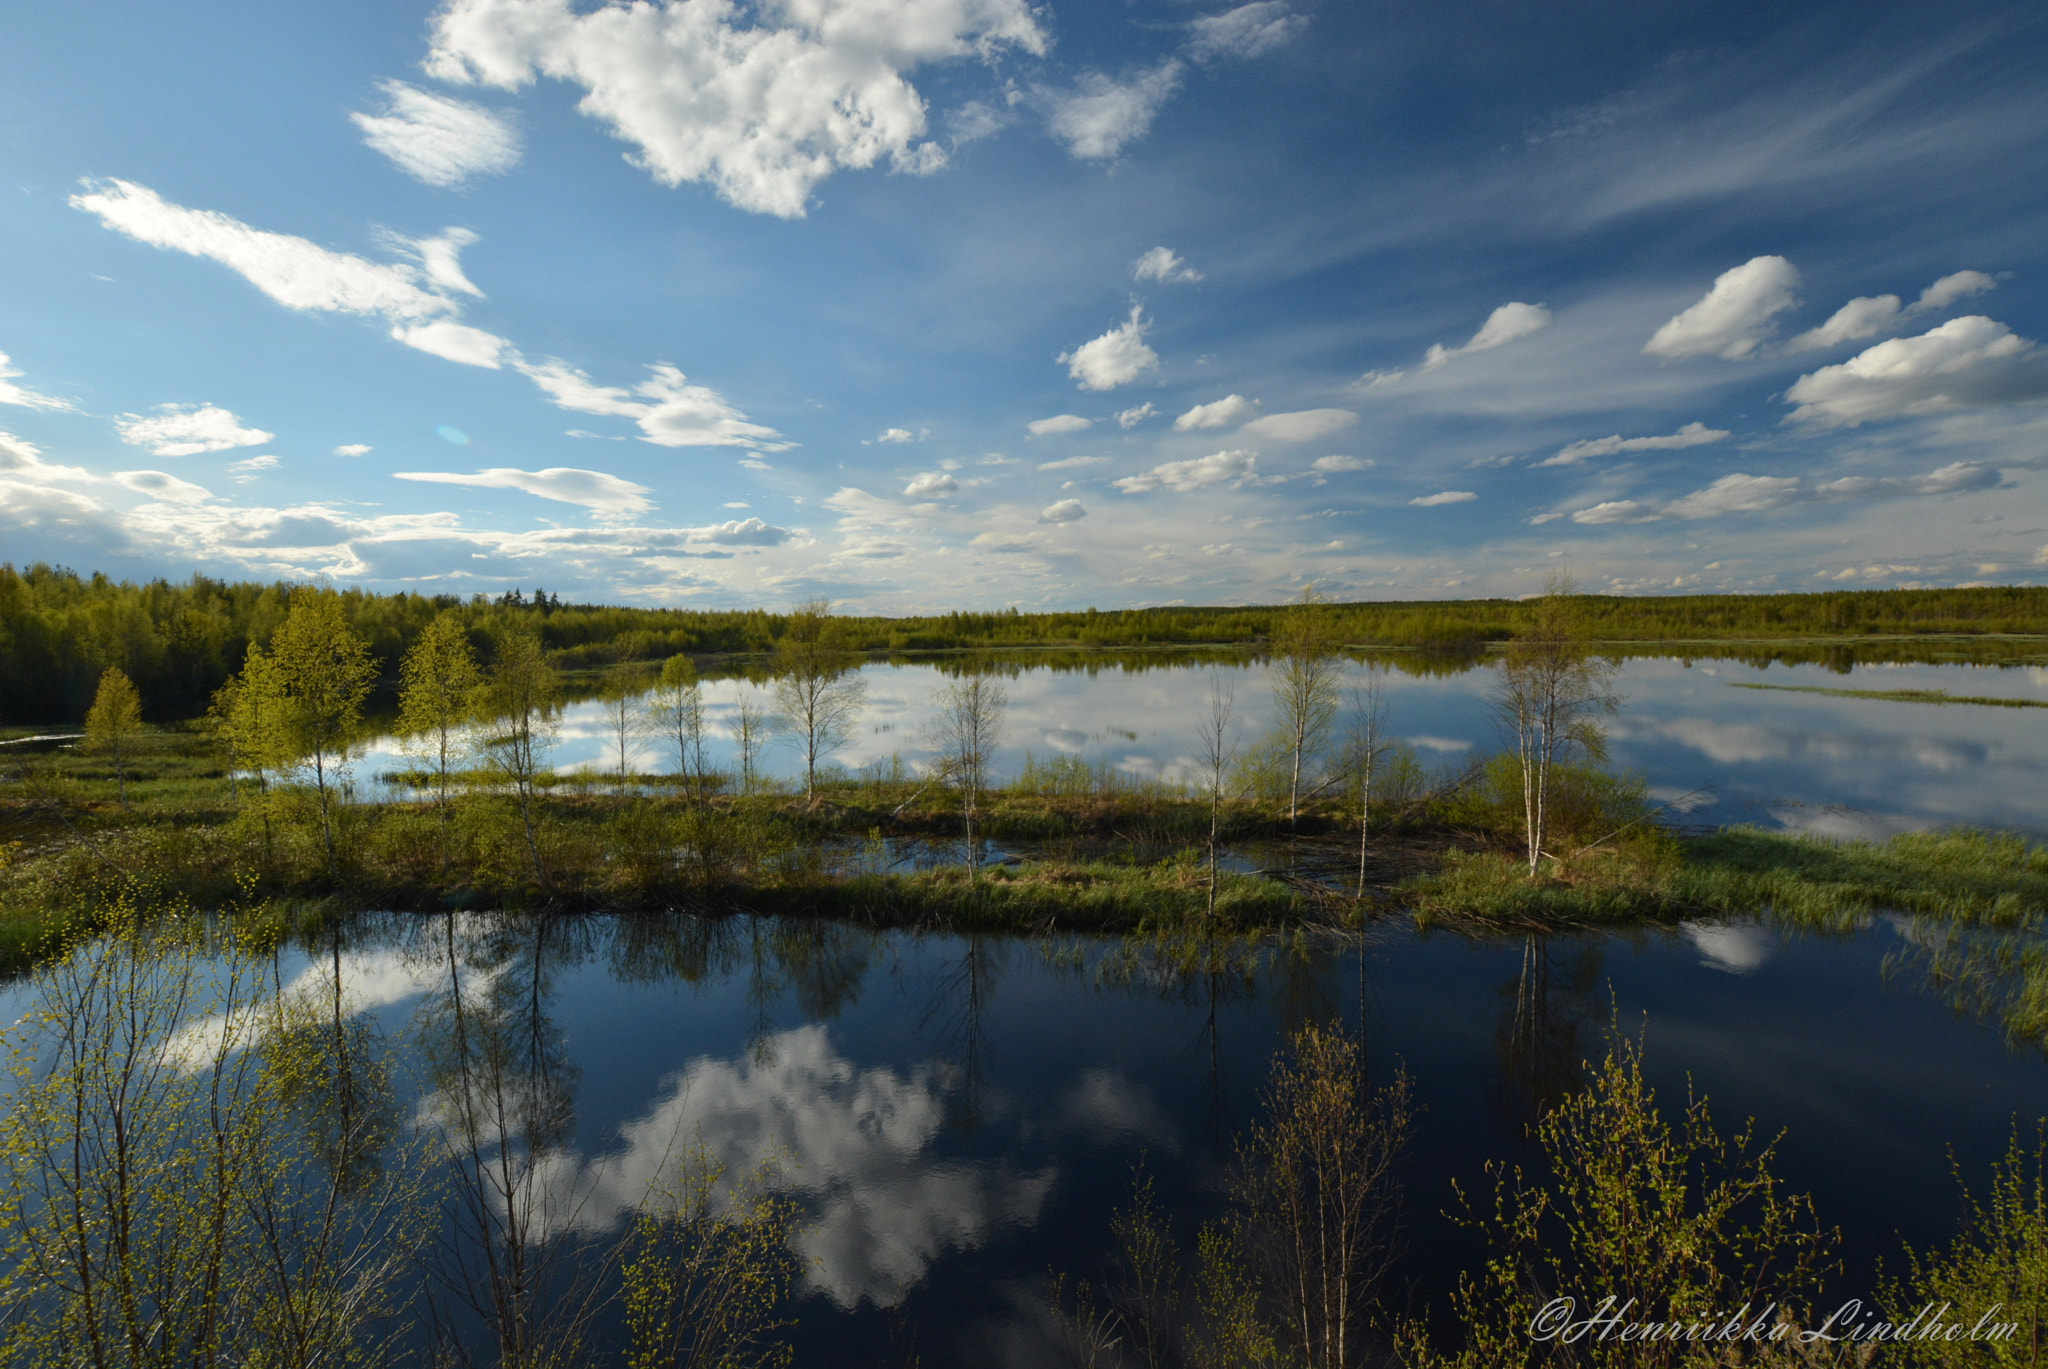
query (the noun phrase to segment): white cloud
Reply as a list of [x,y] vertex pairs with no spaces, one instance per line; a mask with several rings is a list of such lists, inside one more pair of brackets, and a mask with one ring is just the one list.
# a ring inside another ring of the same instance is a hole
[[1154,281],[1165,284],[1202,281],[1203,274],[1191,266],[1174,251],[1164,246],[1156,246],[1144,253],[1133,265],[1133,276],[1137,282]]
[[1029,433],[1034,437],[1079,432],[1092,427],[1093,420],[1082,416],[1071,414],[1061,414],[1029,422],[1026,426]]
[[394,473],[394,479],[482,488],[518,490],[545,499],[588,507],[600,518],[619,519],[651,510],[647,488],[603,472],[560,467],[531,471],[509,468],[489,468],[470,474],[439,472]]
[[367,444],[344,444],[333,449],[333,455],[344,457],[355,457],[368,454],[373,448]]
[[1248,423],[1243,430],[1244,434],[1277,441],[1292,442],[1316,440],[1346,429],[1357,422],[1357,415],[1349,410],[1325,408],[1268,415]]
[[115,419],[115,428],[125,443],[146,448],[157,456],[185,456],[270,442],[275,434],[244,426],[234,413],[208,404],[157,406],[155,418],[131,414]]
[[[791,529],[770,525],[756,515],[709,526],[682,530],[686,540],[692,543],[746,546],[778,546],[786,542],[794,535]],[[742,504],[727,507],[746,507]]]
[[932,0],[898,5],[849,0],[789,0],[743,9],[731,0],[657,0],[578,12],[568,0],[449,0],[434,18],[426,70],[437,79],[517,90],[543,76],[583,87],[578,107],[635,149],[628,158],[663,184],[704,183],[741,210],[802,218],[814,186],[838,170],[868,168],[887,157],[900,170],[931,171],[945,159],[937,145],[920,142],[927,130],[926,105],[904,73],[928,63],[1015,48],[1042,55],[1048,43],[1026,0]]
[[[1510,302],[1495,309],[1465,345],[1453,349],[1436,343],[1428,349],[1423,365],[1425,370],[1434,370],[1460,357],[1497,348],[1530,336],[1548,326],[1552,316],[1547,307],[1519,302]],[[1367,373],[1376,378],[1373,383],[1378,383],[1379,372]],[[1398,371],[1387,379],[1399,379]]]
[[1184,493],[1227,483],[1239,484],[1255,475],[1256,452],[1241,450],[1226,450],[1195,459],[1164,463],[1141,475],[1123,478],[1113,482],[1116,488],[1128,494],[1148,493],[1161,488]]
[[1535,464],[1540,468],[1573,465],[1590,458],[1634,451],[1679,449],[1722,441],[1731,436],[1731,431],[1710,429],[1700,422],[1694,421],[1667,435],[1624,439],[1617,434],[1602,438],[1573,442],[1551,457]]
[[1398,384],[1405,377],[1405,371],[1399,368],[1390,370],[1371,370],[1364,373],[1352,384],[1352,388],[1367,392],[1386,389]]
[[1606,502],[1572,512],[1571,519],[1574,523],[1596,525],[1652,521],[1660,516],[1654,507],[1632,500]]
[[958,491],[958,483],[951,475],[943,472],[925,472],[914,476],[905,487],[904,496],[908,498],[931,498],[951,494]]
[[149,245],[215,261],[234,270],[275,301],[296,310],[380,317],[392,325],[393,338],[450,359],[494,367],[509,345],[485,332],[453,323],[461,307],[449,292],[449,282],[461,280],[457,254],[474,236],[455,228],[432,240],[388,239],[422,264],[374,262],[353,254],[334,252],[302,238],[256,229],[227,215],[170,204],[148,188],[119,180],[87,182],[88,190],[69,199],[71,206],[97,215],[106,226]]
[[1679,518],[1694,519],[1719,516],[1731,513],[1769,510],[1803,497],[1803,482],[1797,477],[1766,477],[1735,473],[1720,478],[1704,489],[1688,495],[1665,506],[1663,513]]
[[1175,432],[1229,427],[1255,418],[1261,411],[1261,403],[1233,393],[1220,400],[1195,406],[1177,418],[1173,424]]
[[[1765,512],[1792,504],[1895,497],[1927,497],[1989,489],[2000,484],[2001,474],[1995,467],[1973,462],[1957,462],[1922,475],[1899,477],[1845,477],[1810,485],[1801,477],[1773,477],[1736,473],[1722,477],[1707,487],[1660,506],[1636,500],[1610,501],[1572,512],[1572,522],[1591,525],[1650,522],[1661,518],[1704,519],[1739,513]],[[1548,521],[1556,514],[1535,521]]]
[[1149,401],[1140,405],[1119,411],[1115,416],[1120,427],[1127,430],[1152,417],[1157,413],[1155,406]]
[[1327,474],[1353,472],[1370,468],[1374,463],[1368,459],[1362,459],[1355,456],[1338,454],[1321,457],[1312,463],[1311,470]]
[[1769,333],[1773,317],[1792,306],[1800,274],[1786,258],[1760,255],[1721,274],[1703,298],[1662,325],[1644,346],[1644,353],[1672,360],[1709,354],[1737,361],[1751,356]]
[[878,443],[908,443],[915,440],[915,435],[909,430],[896,427],[886,429],[874,440]]
[[1852,426],[1880,419],[2048,398],[2048,361],[2035,344],[1988,317],[1976,315],[1955,318],[1917,337],[1891,339],[1875,345],[1846,362],[1822,368],[1797,380],[1786,392],[1786,401],[1797,405],[1790,418],[1827,427]]
[[1787,344],[1787,352],[1799,352],[1831,347],[1841,343],[1871,337],[1895,324],[1901,316],[1901,301],[1897,295],[1886,294],[1878,297],[1861,297],[1850,300],[1819,326],[1793,337]]
[[1424,507],[1433,507],[1473,501],[1478,497],[1476,492],[1466,491],[1447,490],[1430,495],[1417,497],[1408,501],[1411,506]]
[[178,504],[197,504],[218,498],[203,487],[159,471],[139,470],[115,473],[111,478],[118,484],[162,502]]
[[30,442],[0,430],[0,478],[19,480],[42,480],[53,479],[96,483],[98,478],[82,468],[57,466],[43,460],[40,449]]
[[1084,160],[1102,160],[1115,157],[1124,147],[1146,135],[1159,108],[1178,90],[1184,67],[1177,59],[1168,59],[1154,68],[1128,75],[1120,81],[1094,71],[1080,76],[1074,91],[1053,97],[1050,132],[1066,144],[1071,155]]
[[1134,306],[1125,323],[1067,353],[1060,354],[1055,360],[1068,366],[1070,375],[1086,390],[1105,391],[1127,383],[1157,368],[1159,356],[1143,341],[1150,324],[1142,317],[1142,306]]
[[474,175],[499,175],[517,164],[522,153],[519,135],[510,120],[480,105],[421,90],[399,80],[379,84],[387,104],[382,114],[351,113],[350,118],[363,131],[365,145],[388,158],[403,171],[430,186],[452,187]]
[[1186,51],[1197,60],[1212,60],[1225,57],[1247,59],[1258,56],[1298,35],[1308,24],[1307,18],[1293,13],[1283,0],[1256,0],[1223,13],[1194,20],[1189,26],[1191,34]]
[[634,419],[648,442],[668,447],[738,446],[764,451],[782,451],[792,446],[777,430],[747,421],[746,415],[709,387],[688,384],[685,374],[665,362],[648,367],[652,375],[631,390],[595,384],[585,373],[555,358],[532,364],[521,359],[514,362],[560,409]]
[[4,353],[0,353],[0,403],[42,410],[76,412],[75,406],[66,401],[43,395],[10,382],[24,374],[10,367],[9,357]]
[[1985,273],[1973,270],[1962,270],[1940,278],[1925,289],[1914,305],[1909,308],[1907,314],[1916,314],[1940,310],[1959,299],[1987,292],[1996,288],[1997,280]]
[[1087,511],[1080,500],[1072,498],[1058,501],[1046,507],[1039,516],[1037,522],[1057,524],[1076,521],[1087,516]]
[[1043,471],[1053,471],[1082,468],[1108,464],[1109,458],[1099,456],[1089,455],[1072,457],[1039,464],[1036,469]]
[[274,455],[265,454],[230,463],[228,469],[237,483],[249,483],[257,479],[260,472],[277,468],[280,459]]
[[394,339],[416,349],[457,363],[497,370],[507,347],[505,340],[484,330],[446,319],[395,328],[390,333]]

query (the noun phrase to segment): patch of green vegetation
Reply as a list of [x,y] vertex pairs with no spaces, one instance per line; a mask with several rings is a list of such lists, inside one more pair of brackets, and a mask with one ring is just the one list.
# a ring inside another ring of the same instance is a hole
[[1941,705],[1969,705],[2014,708],[2048,708],[2048,701],[1988,696],[1955,695],[1939,689],[1913,689],[1869,690],[1787,685],[1749,682],[1730,682],[1730,687],[1757,690],[1809,693],[1835,697]]
[[1590,852],[1530,880],[1524,867],[1504,855],[1448,853],[1440,870],[1409,880],[1397,889],[1425,918],[1507,925],[1579,925],[1688,918],[1760,916],[1819,929],[1849,929],[1884,909],[1922,915],[1941,922],[1989,928],[2036,929],[2048,915],[2048,849],[2018,836],[1975,832],[1905,833],[1881,842],[1851,841],[1732,828],[1680,842],[1669,838],[1624,850]]

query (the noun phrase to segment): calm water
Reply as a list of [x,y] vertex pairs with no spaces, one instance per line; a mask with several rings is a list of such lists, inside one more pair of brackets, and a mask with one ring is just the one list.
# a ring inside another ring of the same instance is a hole
[[[1995,1027],[1957,1016],[1883,962],[1907,943],[1891,922],[1842,939],[1787,936],[1749,925],[1626,936],[1477,941],[1388,925],[1360,945],[1263,958],[1240,973],[1184,977],[1108,943],[878,934],[754,921],[528,920],[470,916],[362,921],[345,942],[343,977],[357,1005],[397,1041],[447,1030],[450,949],[473,996],[473,1029],[500,1033],[514,1088],[558,1089],[574,1121],[542,1147],[537,1173],[561,1227],[593,1240],[613,1233],[674,1149],[698,1139],[737,1173],[779,1156],[804,1209],[793,1243],[805,1262],[800,1364],[874,1364],[907,1325],[927,1366],[1049,1365],[1042,1281],[1048,1267],[1097,1276],[1110,1242],[1107,1223],[1142,1158],[1171,1208],[1189,1222],[1215,1213],[1228,1143],[1255,1111],[1261,1075],[1287,1028],[1311,1016],[1362,1025],[1376,1076],[1408,1069],[1424,1109],[1405,1173],[1417,1294],[1438,1301],[1477,1250],[1444,1216],[1454,1177],[1473,1187],[1487,1158],[1530,1159],[1524,1129],[1539,1102],[1570,1086],[1612,1014],[1646,1041],[1650,1076],[1668,1102],[1700,1089],[1725,1125],[1755,1115],[1765,1135],[1784,1129],[1780,1172],[1844,1229],[1851,1258],[1841,1291],[1867,1291],[1874,1257],[1948,1236],[1958,1211],[1949,1157],[1977,1176],[2001,1150],[2014,1116],[2048,1113],[2048,1065],[2034,1049],[2009,1047]],[[431,1120],[441,1084],[416,1052],[401,1082],[400,1116]],[[325,955],[280,965],[294,992],[326,994]]]
[[[2038,1048],[1950,1008],[1890,959],[1912,951],[1911,926],[1887,919],[1852,937],[1800,936],[1746,924],[1532,941],[1421,935],[1395,920],[1359,944],[1264,956],[1229,973],[1185,977],[1110,943],[878,934],[754,921],[366,919],[349,933],[342,973],[356,1005],[401,1044],[446,1025],[451,943],[464,980],[500,1006],[493,1025],[569,1104],[574,1121],[541,1147],[538,1174],[572,1234],[595,1241],[615,1232],[673,1147],[698,1137],[735,1172],[781,1156],[805,1211],[793,1243],[805,1263],[800,1364],[897,1364],[906,1327],[927,1367],[1049,1364],[1042,1282],[1048,1268],[1098,1276],[1110,1244],[1108,1222],[1142,1159],[1170,1207],[1189,1224],[1218,1211],[1222,1166],[1288,1028],[1314,1015],[1363,1029],[1377,1077],[1408,1069],[1423,1109],[1405,1172],[1414,1289],[1435,1304],[1478,1253],[1446,1216],[1453,1178],[1480,1187],[1488,1158],[1530,1159],[1525,1127],[1541,1103],[1571,1085],[1611,1019],[1646,1039],[1649,1073],[1668,1103],[1701,1090],[1726,1129],[1754,1115],[1764,1136],[1782,1132],[1780,1171],[1847,1239],[1843,1295],[1870,1292],[1874,1260],[1948,1238],[1959,1213],[1950,1157],[1980,1184],[2015,1120],[2048,1114],[2048,1063]],[[1689,816],[1849,835],[1964,823],[2048,832],[2048,710],[1923,705],[1735,688],[1744,682],[2048,699],[2048,670],[1906,665],[1829,670],[1644,659],[1623,669],[1612,757],[1668,798],[1703,789]],[[1099,671],[1033,671],[1016,678],[1000,773],[1015,773],[1026,753],[1078,755],[1138,778],[1185,776],[1206,670]],[[1392,727],[1428,758],[1450,765],[1497,745],[1486,708],[1489,671],[1388,679]],[[925,667],[874,667],[862,733],[839,759],[850,768],[922,757],[922,713],[943,676]],[[567,712],[555,760],[563,768],[603,764],[596,706]],[[405,1046],[401,1116],[431,1120],[439,1084],[417,1049]],[[1270,710],[1256,669],[1225,669],[1254,729]],[[324,957],[280,966],[306,992],[322,992]],[[722,724],[736,685],[707,689]]]
[[[1734,687],[1746,683],[1826,688],[1943,690],[1951,694],[2048,700],[2048,668],[1958,665],[1863,665],[1843,674],[1818,666],[1755,667],[1737,662],[1639,658],[1624,664],[1615,687],[1625,700],[1611,727],[1613,762],[1644,775],[1656,796],[1685,801],[1694,821],[1755,824],[1844,835],[1882,835],[1909,828],[1966,824],[2048,833],[2048,710],[1943,706]],[[1209,690],[1210,668],[1124,670],[1111,665],[1095,672],[1030,670],[1007,682],[1012,707],[994,774],[1013,777],[1027,756],[1078,756],[1136,779],[1193,779],[1194,723]],[[1390,726],[1427,762],[1450,766],[1500,745],[1486,704],[1494,673],[1482,668],[1440,677],[1386,676]],[[922,737],[932,694],[948,680],[934,667],[874,665],[865,670],[871,692],[858,737],[834,759],[851,770],[901,759],[913,767],[931,754]],[[610,769],[599,704],[583,703],[566,710],[552,758],[559,770]],[[1267,725],[1272,711],[1265,677],[1255,665],[1215,668],[1234,690],[1248,739]],[[706,685],[716,765],[737,768],[727,734],[740,682]],[[402,758],[386,743],[359,765],[364,776],[392,769]],[[771,773],[793,776],[798,768],[789,747],[770,745],[765,758]],[[650,771],[673,768],[658,748],[644,745],[635,764]]]

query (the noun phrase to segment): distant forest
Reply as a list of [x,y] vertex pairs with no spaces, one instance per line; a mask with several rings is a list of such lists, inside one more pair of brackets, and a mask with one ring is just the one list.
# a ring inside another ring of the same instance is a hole
[[[81,719],[104,669],[118,665],[136,683],[153,722],[203,714],[215,690],[240,668],[250,644],[266,645],[285,615],[292,584],[233,583],[197,576],[176,585],[161,579],[141,585],[39,564],[21,570],[0,563],[0,724],[55,723]],[[1625,597],[1584,595],[1581,604],[1594,637],[1616,643],[1843,638],[1945,634],[2048,634],[2048,588],[1837,591],[1806,594]],[[353,591],[339,592],[349,619],[379,660],[387,682],[422,627],[446,609],[461,612],[479,650],[488,656],[494,627],[538,616],[544,641],[566,669],[701,654],[761,653],[775,648],[785,616],[761,610],[723,611],[571,604],[539,590],[470,597]],[[1125,648],[1176,645],[1256,648],[1270,636],[1281,607],[1179,607],[1033,614],[964,612],[897,618],[850,616],[838,620],[849,647],[868,652],[1038,648]],[[1337,603],[1321,609],[1346,645],[1474,649],[1512,636],[1529,613],[1518,600]]]

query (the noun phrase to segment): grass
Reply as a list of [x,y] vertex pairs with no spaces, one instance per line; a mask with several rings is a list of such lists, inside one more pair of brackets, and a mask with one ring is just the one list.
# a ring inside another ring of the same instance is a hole
[[1684,841],[1671,840],[1622,852],[1598,852],[1531,880],[1524,865],[1502,854],[1448,852],[1440,870],[1408,881],[1397,889],[1425,918],[1513,926],[1574,926],[1689,918],[1761,916],[1822,929],[1849,929],[1880,910],[1916,914],[1950,924],[2005,930],[2037,929],[2048,916],[2048,849],[2017,836],[1973,832],[1907,833],[1880,842],[1848,841],[1735,827]]
[[1731,687],[1754,690],[1806,693],[1847,698],[1941,705],[1965,705],[2013,708],[2048,708],[2048,701],[1988,696],[1957,695],[1935,689],[1918,690],[1912,689],[1870,690],[1744,682],[1729,682]]

